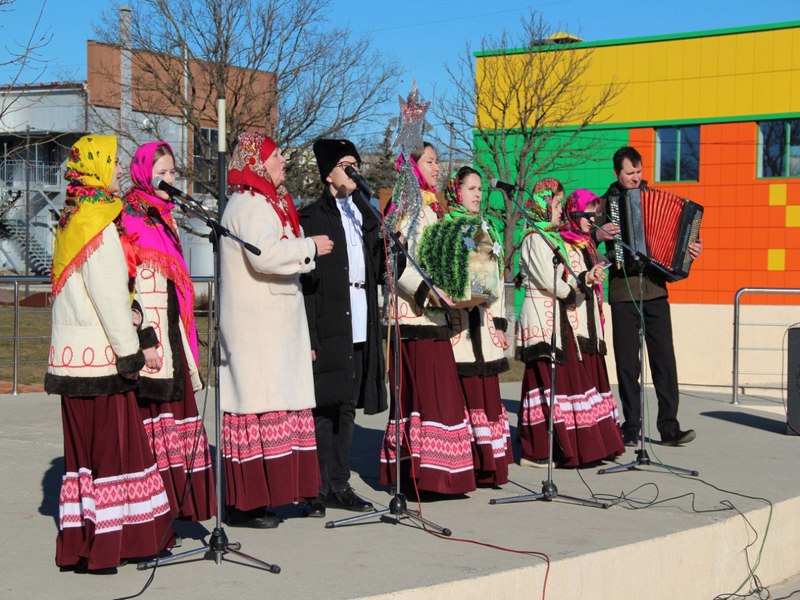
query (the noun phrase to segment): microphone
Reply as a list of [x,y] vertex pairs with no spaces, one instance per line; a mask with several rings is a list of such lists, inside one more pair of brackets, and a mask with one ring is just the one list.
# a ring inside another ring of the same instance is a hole
[[575,212],[571,214],[571,217],[576,218],[585,218],[589,219],[589,218],[601,216],[602,212]]
[[352,166],[348,164],[344,169],[345,174],[353,180],[356,184],[359,189],[366,194],[369,199],[373,198],[372,192],[369,186],[359,172]]
[[512,184],[501,181],[495,178],[492,178],[489,183],[490,187],[495,189],[499,189],[509,194],[515,193],[517,189],[517,186]]
[[160,190],[166,192],[170,196],[185,197],[184,193],[179,189],[167,183],[160,177],[155,177],[152,181],[152,185],[154,189]]

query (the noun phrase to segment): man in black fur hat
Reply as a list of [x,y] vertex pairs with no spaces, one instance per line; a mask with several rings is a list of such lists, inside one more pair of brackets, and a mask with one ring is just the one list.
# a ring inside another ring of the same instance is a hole
[[353,143],[347,140],[318,139],[313,146],[324,189],[318,201],[300,211],[301,223],[306,236],[327,234],[334,243],[333,253],[317,258],[316,269],[302,278],[312,349],[316,405],[314,414],[321,482],[317,499],[304,505],[304,515],[324,518],[326,506],[361,512],[374,510],[373,504],[358,496],[350,485],[349,459],[356,408],[363,408],[366,414],[375,414],[387,408],[377,289],[384,265],[383,243],[380,234],[380,222],[367,204],[370,200],[344,171],[348,166],[359,170],[361,159]]

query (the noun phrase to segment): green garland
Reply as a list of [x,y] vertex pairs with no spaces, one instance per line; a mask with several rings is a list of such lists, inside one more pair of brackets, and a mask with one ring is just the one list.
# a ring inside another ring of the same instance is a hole
[[481,228],[482,219],[478,216],[442,221],[432,224],[423,231],[418,250],[418,262],[435,284],[443,290],[455,301],[465,300],[470,288],[469,252],[476,249],[481,237],[487,234]]

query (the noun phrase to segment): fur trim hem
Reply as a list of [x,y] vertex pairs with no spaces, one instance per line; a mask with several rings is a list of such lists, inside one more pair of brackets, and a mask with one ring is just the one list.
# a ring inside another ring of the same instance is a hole
[[406,325],[400,324],[400,334],[402,339],[421,339],[450,340],[450,330],[448,326],[422,325],[418,326],[412,325]]
[[49,394],[66,396],[83,397],[101,396],[127,392],[136,389],[139,381],[127,379],[119,375],[114,375],[99,377],[76,377],[62,376],[46,373],[44,383],[45,391]]
[[509,370],[510,366],[507,358],[504,358],[488,362],[462,363],[457,363],[457,369],[459,376],[465,377],[478,376],[489,376],[496,375]]
[[[536,343],[537,344],[523,348],[517,350],[516,359],[526,363],[530,363],[542,359],[549,359],[551,347],[549,343],[543,342]],[[559,364],[564,364],[566,359],[563,349],[557,347],[556,352],[556,362]]]

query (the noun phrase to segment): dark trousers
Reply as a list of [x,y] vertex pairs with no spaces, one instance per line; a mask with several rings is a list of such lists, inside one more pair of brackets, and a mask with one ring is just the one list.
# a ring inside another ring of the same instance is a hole
[[313,409],[321,482],[318,494],[325,496],[328,492],[342,490],[349,485],[350,474],[349,463],[354,426],[356,407],[361,391],[363,379],[363,344],[354,344],[353,349],[354,376],[351,397],[342,399],[339,405],[318,407]]
[[[676,363],[673,344],[670,309],[667,297],[642,302],[645,325],[645,340],[650,367],[658,401],[657,428],[662,437],[676,431],[680,427],[677,418],[679,394]],[[640,426],[640,379],[639,340],[640,318],[637,302],[621,302],[610,305],[613,322],[613,341],[620,398],[624,417],[623,432],[638,431]]]

